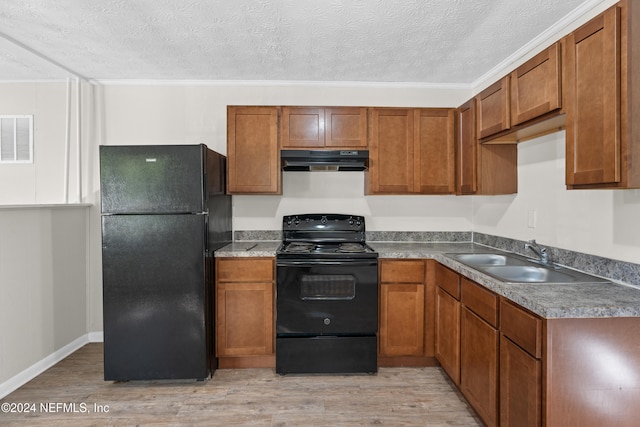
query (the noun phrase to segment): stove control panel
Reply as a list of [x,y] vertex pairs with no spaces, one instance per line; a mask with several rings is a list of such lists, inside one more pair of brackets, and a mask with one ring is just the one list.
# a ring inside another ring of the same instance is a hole
[[363,216],[338,214],[301,214],[299,215],[289,215],[283,217],[283,231],[340,231],[365,232],[365,220]]

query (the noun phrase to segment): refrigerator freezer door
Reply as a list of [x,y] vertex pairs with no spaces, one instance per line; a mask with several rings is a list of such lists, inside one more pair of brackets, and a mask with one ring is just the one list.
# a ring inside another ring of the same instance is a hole
[[104,370],[105,380],[184,379],[203,379],[209,377],[207,339],[209,293],[206,289],[204,243],[206,215],[110,215],[102,217],[103,247]]
[[203,160],[204,147],[200,145],[166,146],[100,146],[101,201],[103,213],[170,213],[203,212],[205,208]]

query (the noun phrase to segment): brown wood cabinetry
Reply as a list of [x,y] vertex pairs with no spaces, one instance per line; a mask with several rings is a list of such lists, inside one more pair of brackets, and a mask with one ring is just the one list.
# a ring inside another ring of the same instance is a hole
[[640,188],[640,168],[631,166],[640,159],[640,126],[637,119],[640,109],[640,74],[637,69],[640,62],[640,45],[636,36],[634,41],[631,36],[632,28],[640,27],[640,5],[632,1],[622,1],[566,37],[566,65],[565,86],[566,96],[566,183],[569,188]]
[[461,338],[460,385],[461,391],[478,414],[489,427],[498,425],[499,356],[498,307],[498,297],[486,289],[475,283],[463,277],[461,296],[462,307],[461,312]]
[[456,385],[460,386],[460,275],[437,263],[435,272],[436,292],[435,315],[436,319],[435,334],[435,355],[444,370],[451,378]]
[[424,349],[424,284],[426,277],[424,260],[407,261],[399,260],[380,260],[380,279],[381,283],[380,302],[380,316],[379,355],[384,356],[422,356]]
[[274,258],[218,258],[216,262],[216,353],[221,368],[240,367],[275,367],[274,344],[275,337],[274,322]]
[[281,180],[280,159],[278,143],[278,107],[228,106],[227,114],[227,194],[281,194]]
[[480,144],[477,137],[476,114],[476,97],[461,105],[456,111],[456,143],[457,149],[456,160],[457,166],[456,193],[461,195],[470,194],[486,195],[505,194],[512,194],[517,192],[517,144]]
[[476,97],[478,104],[478,138],[484,143],[514,143],[559,130],[564,126],[564,118],[561,114],[562,102],[562,75],[561,43],[555,43],[517,68],[511,73],[479,93]]
[[454,131],[455,109],[370,108],[369,125],[370,166],[366,176],[366,194],[451,194],[455,192],[455,156],[454,152],[455,136]]
[[576,425],[590,427],[610,425],[635,427],[640,416],[640,389],[635,387],[634,378],[640,378],[640,335],[636,332],[640,327],[640,317],[574,318],[544,319],[504,297],[499,297],[484,287],[438,264],[434,280],[437,285],[436,310],[436,355],[442,366],[453,379],[447,360],[456,358],[444,356],[448,343],[441,338],[455,336],[458,327],[455,321],[446,323],[451,310],[444,309],[457,291],[456,275],[460,281],[460,376],[459,389],[487,426],[561,426]]
[[476,96],[477,102],[477,122],[478,136],[480,139],[488,137],[510,128],[510,76],[506,76],[485,89]]
[[414,149],[413,130],[414,126],[412,109],[403,109],[399,108],[387,109],[374,108],[370,110],[369,128],[370,166],[366,174],[365,193],[370,194],[404,194],[413,193],[414,189],[413,164]]
[[283,149],[297,148],[318,149],[341,149],[345,148],[358,149],[367,149],[367,121],[366,108],[356,107],[282,107],[281,133],[282,137],[281,145]]
[[547,319],[543,326],[543,426],[575,426],[588,427],[611,426],[637,426],[640,418],[640,389],[637,385],[640,377],[640,337],[639,331],[640,317],[616,317],[611,318]]
[[478,144],[476,122],[476,99],[473,98],[457,108],[456,115],[456,193],[462,195],[475,194],[478,188],[477,163],[477,156]]
[[559,43],[555,43],[516,69],[511,75],[511,89],[510,94],[511,104],[511,124],[515,126],[561,108],[562,104],[561,85],[562,81],[561,64],[561,49]]
[[378,365],[383,366],[421,366],[433,364],[433,332],[434,324],[433,320],[434,288],[432,281],[428,280],[428,265],[434,262],[420,259],[402,260],[384,260],[379,261],[380,299],[379,336],[379,354]]
[[540,359],[542,355],[541,339],[542,335],[542,319],[503,299],[500,306],[501,326],[500,351],[500,425],[518,427],[522,426],[533,427],[541,425],[542,385],[542,363]]

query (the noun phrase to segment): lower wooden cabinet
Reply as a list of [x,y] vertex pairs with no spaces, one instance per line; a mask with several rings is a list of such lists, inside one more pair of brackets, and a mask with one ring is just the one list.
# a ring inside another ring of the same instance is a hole
[[523,350],[503,334],[500,339],[500,426],[533,427],[541,425],[541,404],[542,392],[541,361]]
[[434,364],[433,354],[434,330],[433,312],[434,302],[434,285],[428,279],[428,264],[434,262],[420,259],[410,260],[380,260],[379,265],[380,297],[379,326],[379,357],[378,362],[380,366],[421,366]]
[[488,426],[498,425],[499,353],[499,301],[498,296],[487,290],[483,287],[463,277],[461,281],[461,358],[460,367],[461,375],[460,386],[463,394]]
[[424,284],[399,284],[388,283],[381,285],[380,300],[380,327],[379,354],[385,356],[422,356],[424,351]]
[[518,427],[522,426],[529,427],[541,426],[542,408],[542,326],[543,322],[541,318],[502,298],[500,305],[501,329],[500,348],[500,425]]
[[459,300],[460,290],[460,275],[437,263],[435,272],[436,282],[435,319],[435,356],[443,369],[458,387],[460,384],[460,304]]
[[499,334],[497,330],[466,307],[461,310],[461,364],[460,368],[461,374],[460,385],[462,393],[485,423],[489,426],[498,426],[498,362]]
[[216,260],[216,354],[219,359],[218,363],[220,368],[241,367],[275,367],[274,341],[275,339],[274,318],[274,258],[223,258]]

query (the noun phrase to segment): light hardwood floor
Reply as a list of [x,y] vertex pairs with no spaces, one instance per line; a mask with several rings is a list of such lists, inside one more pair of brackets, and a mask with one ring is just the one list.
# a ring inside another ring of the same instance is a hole
[[142,425],[165,426],[217,426],[240,425],[275,426],[361,426],[376,425],[399,426],[478,426],[482,425],[440,368],[380,368],[377,375],[279,376],[271,369],[217,370],[213,378],[207,381],[138,381],[119,383],[103,381],[102,344],[89,344],[0,401],[15,409],[26,404],[26,413],[7,413],[5,404],[0,412],[0,426],[125,426]]

